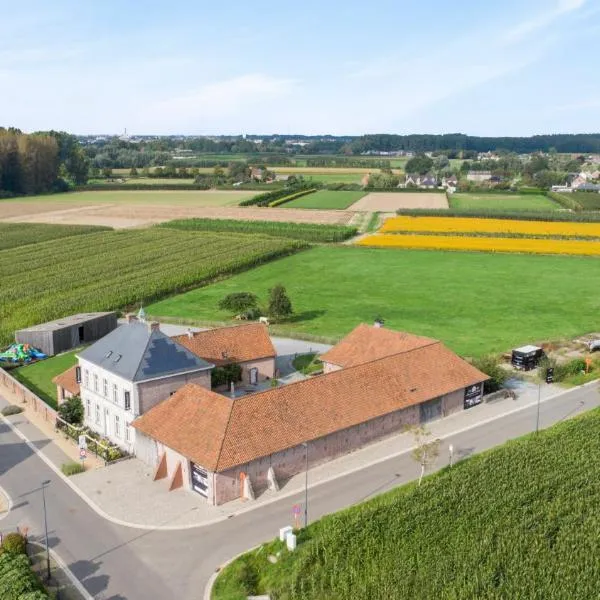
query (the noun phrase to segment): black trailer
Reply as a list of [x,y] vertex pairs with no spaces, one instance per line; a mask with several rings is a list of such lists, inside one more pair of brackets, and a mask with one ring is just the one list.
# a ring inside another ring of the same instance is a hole
[[537,368],[540,361],[544,356],[543,348],[531,345],[528,345],[512,350],[511,364],[517,369],[527,371]]

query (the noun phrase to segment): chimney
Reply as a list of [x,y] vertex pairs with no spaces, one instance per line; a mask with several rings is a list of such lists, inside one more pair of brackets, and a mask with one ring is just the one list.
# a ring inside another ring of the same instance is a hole
[[127,313],[125,316],[127,323],[131,323],[137,321],[137,320],[136,316],[132,313]]
[[193,339],[193,332],[189,327],[186,332],[189,339]]
[[150,331],[151,332],[160,330],[160,323],[155,321],[153,321],[148,323],[148,327]]

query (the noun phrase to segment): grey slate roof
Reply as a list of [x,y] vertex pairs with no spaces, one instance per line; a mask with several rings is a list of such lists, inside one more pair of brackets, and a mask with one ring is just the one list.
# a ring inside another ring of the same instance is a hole
[[212,368],[214,365],[198,357],[181,345],[174,341],[159,330],[151,330],[147,324],[134,321],[120,326],[80,353],[80,357],[104,369],[129,381],[136,382],[189,372]]

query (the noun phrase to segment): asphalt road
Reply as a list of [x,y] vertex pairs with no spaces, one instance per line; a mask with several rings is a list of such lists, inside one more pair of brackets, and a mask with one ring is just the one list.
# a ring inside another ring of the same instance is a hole
[[[290,524],[292,504],[304,502],[302,493],[211,526],[181,531],[143,531],[115,526],[98,516],[19,439],[4,423],[0,423],[0,483],[13,499],[13,510],[0,524],[0,529],[6,531],[20,524],[28,524],[32,535],[39,536],[43,533],[43,516],[40,482],[48,478],[47,499],[50,544],[67,563],[89,592],[97,598],[114,600],[161,599],[191,600],[201,598],[207,581],[217,566],[235,554],[277,536],[279,526]],[[418,477],[418,467],[407,454],[365,468],[361,471],[309,489],[309,521],[360,501]],[[445,439],[438,466],[446,463],[448,443],[453,443],[455,458],[459,459],[482,451],[535,429],[536,410],[533,406]],[[545,427],[600,405],[600,396],[595,385],[568,392],[541,405],[540,427]]]

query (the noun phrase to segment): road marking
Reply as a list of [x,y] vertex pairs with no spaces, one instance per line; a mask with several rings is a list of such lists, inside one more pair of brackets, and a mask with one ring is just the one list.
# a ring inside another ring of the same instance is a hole
[[[113,524],[134,529],[148,531],[180,531],[203,528],[222,522],[234,516],[242,515],[265,507],[289,497],[303,493],[301,489],[287,491],[272,497],[259,504],[249,505],[232,514],[219,516],[201,523],[182,525],[145,525],[125,521],[108,514],[83,492],[50,461],[41,450],[37,449],[20,430],[13,425],[7,418],[0,414],[5,423],[25,442],[34,453],[38,455],[55,474],[60,478],[93,510],[101,517]],[[349,469],[308,485],[308,489],[312,489],[369,468],[411,452],[414,448],[408,448],[385,456]],[[537,400],[511,410],[464,427],[443,435],[438,439],[446,439],[528,409],[536,405]],[[556,398],[587,387],[591,385],[597,385],[599,381],[592,381],[582,385],[550,395],[540,400],[540,405]],[[449,420],[464,413],[460,412],[445,419]]]
[[0,514],[0,520],[6,518],[9,514],[12,508],[13,504],[11,496],[10,496],[2,486],[0,486],[0,494],[4,496],[6,498],[7,504],[7,510],[3,513]]

